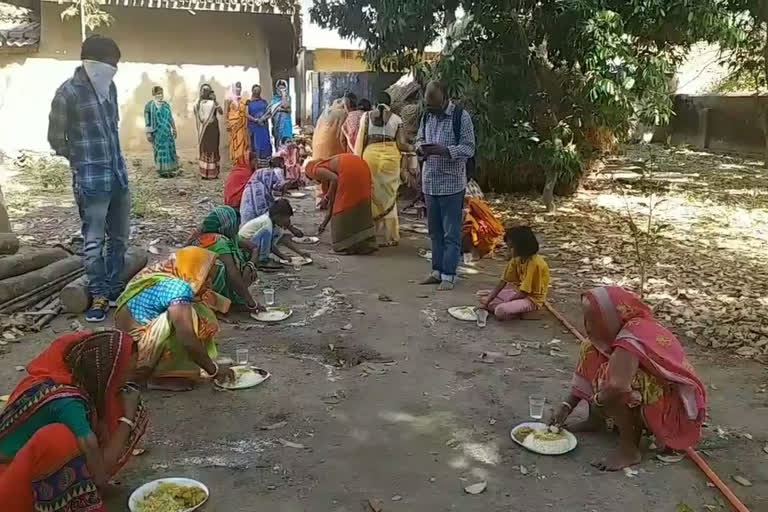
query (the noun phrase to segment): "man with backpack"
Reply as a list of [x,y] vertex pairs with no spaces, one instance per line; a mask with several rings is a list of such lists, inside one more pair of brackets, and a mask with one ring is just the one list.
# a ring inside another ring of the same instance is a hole
[[420,125],[416,141],[416,151],[424,160],[422,171],[422,187],[427,208],[428,227],[432,245],[432,271],[422,284],[438,284],[438,290],[452,290],[455,284],[456,272],[461,254],[461,233],[463,221],[463,208],[467,177],[468,162],[473,166],[475,151],[475,137],[473,123],[468,112],[449,101],[446,89],[440,82],[432,81],[427,85],[425,93],[426,111]]

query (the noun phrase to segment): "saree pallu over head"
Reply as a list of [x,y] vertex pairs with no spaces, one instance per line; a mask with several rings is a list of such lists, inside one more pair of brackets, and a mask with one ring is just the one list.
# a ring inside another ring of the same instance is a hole
[[[120,331],[108,330],[97,333],[86,331],[66,335],[57,339],[27,366],[28,376],[17,385],[9,399],[9,403],[0,415],[0,437],[9,433],[29,419],[41,406],[61,398],[74,398],[83,400],[87,406],[93,431],[103,446],[120,425],[119,418],[124,415],[119,388],[129,370],[133,347],[132,339]],[[106,510],[72,432],[64,424],[52,424],[38,430],[7,466],[0,465],[0,501],[7,510],[31,511],[35,510],[77,512]],[[130,458],[134,447],[144,433],[148,420],[146,408],[140,403],[134,421],[135,425],[120,453],[115,467],[109,469],[112,475],[116,474]]]
[[235,209],[239,209],[241,203],[242,195],[246,185],[254,172],[249,165],[241,162],[232,169],[227,177],[224,187],[224,203],[229,206]]
[[[164,262],[143,271],[132,280],[118,301],[117,308],[118,313],[126,306],[129,301],[149,288],[167,279],[181,279],[187,282],[195,294],[195,301],[192,305],[192,315],[193,329],[199,340],[206,346],[209,356],[215,358],[217,354],[214,339],[220,328],[214,312],[227,313],[232,302],[211,289],[211,277],[216,267],[217,256],[213,253],[197,247],[187,247],[178,251]],[[189,358],[180,340],[175,337],[175,332],[166,311],[131,333],[138,346],[138,368],[142,370],[151,369],[154,377],[179,377],[195,379],[200,377],[199,367]]]
[[241,97],[236,95],[235,86],[231,85],[226,99],[229,101],[227,113],[227,125],[230,137],[230,159],[232,163],[248,163],[250,159],[250,139],[247,126],[247,102]]
[[237,211],[233,208],[229,206],[215,207],[203,220],[200,226],[190,239],[190,245],[194,245],[211,250],[217,254],[226,254],[235,252],[239,252],[238,246],[239,238],[238,233],[240,222]]
[[[627,402],[642,403],[643,417],[647,427],[670,448],[683,449],[695,444],[700,437],[700,427],[706,416],[706,389],[688,360],[681,344],[675,336],[656,321],[649,307],[633,294],[619,287],[601,287],[585,292],[584,299],[590,305],[588,314],[591,326],[591,346],[583,347],[579,365],[574,375],[573,393],[585,399],[597,392],[600,384],[607,376],[609,356],[617,347],[626,350],[638,358],[639,363],[638,376],[643,382],[640,391],[634,387]],[[655,384],[652,390],[647,389],[648,379]]]

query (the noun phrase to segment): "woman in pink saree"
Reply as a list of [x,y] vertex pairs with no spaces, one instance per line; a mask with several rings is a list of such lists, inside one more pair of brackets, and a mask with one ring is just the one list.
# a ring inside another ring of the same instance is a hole
[[642,456],[638,445],[644,428],[651,432],[661,449],[682,450],[697,444],[701,435],[701,427],[706,415],[706,389],[687,359],[680,341],[653,317],[651,309],[636,296],[620,287],[600,287],[585,293],[582,297],[585,327],[591,343],[582,343],[579,360],[573,379],[571,394],[561,405],[552,420],[553,424],[562,424],[581,400],[588,401],[590,413],[586,422],[567,427],[575,431],[595,430],[602,426],[604,417],[612,418],[620,433],[620,446],[616,453],[594,464],[599,469],[613,471],[639,463]]

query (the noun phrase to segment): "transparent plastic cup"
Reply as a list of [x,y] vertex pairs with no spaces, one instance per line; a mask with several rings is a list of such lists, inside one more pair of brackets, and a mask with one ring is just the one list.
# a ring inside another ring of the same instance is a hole
[[544,407],[546,402],[546,398],[541,395],[530,395],[529,398],[529,410],[531,418],[536,419],[540,419],[543,417]]
[[476,318],[476,322],[478,327],[483,328],[487,325],[487,319],[490,313],[485,309],[478,308],[475,310]]
[[302,262],[303,262],[303,258],[299,257],[292,257],[291,259],[293,266],[294,270],[298,272],[299,271],[301,270]]
[[271,288],[266,288],[263,290],[266,306],[270,306],[274,305],[275,301],[275,290]]
[[463,253],[463,263],[466,265],[471,265],[473,261],[473,257],[471,252],[465,252],[467,253]]
[[247,365],[248,363],[248,349],[237,349],[236,352],[236,361],[238,365]]

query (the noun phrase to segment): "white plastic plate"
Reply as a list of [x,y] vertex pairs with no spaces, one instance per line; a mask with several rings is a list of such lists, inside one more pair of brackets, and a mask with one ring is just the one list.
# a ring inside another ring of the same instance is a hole
[[292,237],[292,241],[295,243],[302,244],[316,244],[320,241],[319,237],[314,236],[294,237],[296,236]]
[[251,313],[251,317],[257,321],[269,323],[278,322],[282,321],[290,317],[293,313],[292,309],[273,307],[267,307],[265,311]]
[[172,483],[183,486],[200,488],[205,492],[206,498],[199,504],[194,507],[185,510],[182,512],[191,512],[201,507],[207,501],[210,496],[210,492],[206,485],[198,481],[192,479],[180,477],[169,477],[155,480],[142,485],[131,494],[128,501],[128,505],[131,512],[139,512],[139,503],[147,496],[157,489],[161,483]]
[[271,375],[268,371],[254,366],[235,366],[231,368],[235,374],[236,378],[234,383],[219,384],[218,382],[214,381],[215,385],[224,389],[233,390],[246,389],[254,387],[260,384],[269,378]]
[[567,437],[569,444],[568,448],[562,451],[555,453],[546,453],[524,444],[517,439],[514,434],[516,433],[518,429],[525,427],[529,427],[537,430],[546,429],[549,425],[539,422],[524,422],[514,427],[510,432],[510,436],[514,442],[535,453],[543,455],[562,455],[571,451],[577,447],[577,439],[572,433],[564,429],[561,430]]
[[477,320],[476,310],[475,306],[456,306],[448,309],[448,313],[454,318],[463,321],[471,321],[473,322]]

